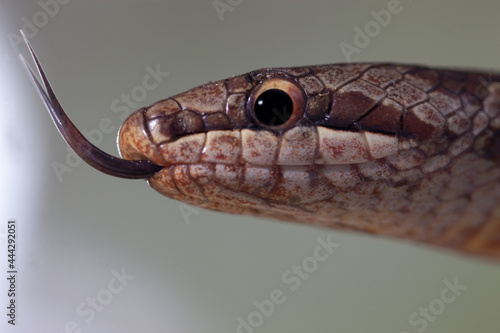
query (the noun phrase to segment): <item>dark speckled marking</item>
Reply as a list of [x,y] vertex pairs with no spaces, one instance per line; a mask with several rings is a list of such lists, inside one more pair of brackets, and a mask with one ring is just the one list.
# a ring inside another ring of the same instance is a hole
[[234,128],[246,128],[250,124],[250,120],[248,116],[246,111],[247,97],[245,94],[231,94],[227,100],[226,109],[226,113],[231,123],[233,124]]
[[399,133],[401,117],[402,117],[404,110],[403,106],[388,98],[386,98],[378,105],[366,116],[359,121],[359,127],[364,130],[386,133],[395,134]]
[[227,87],[228,91],[232,94],[237,93],[243,93],[249,90],[253,87],[251,80],[248,75],[239,75],[241,76],[237,76],[227,79]]
[[427,69],[423,69],[412,73],[405,74],[405,79],[407,82],[424,91],[428,91],[436,87],[439,83],[439,79],[437,71]]
[[401,80],[402,76],[399,72],[391,68],[391,66],[376,66],[378,67],[371,68],[365,72],[365,73],[362,77],[365,81],[369,82],[381,88],[386,88],[386,87],[395,83],[400,80]]
[[307,75],[309,76],[302,77],[298,80],[301,85],[304,89],[307,95],[314,95],[319,93],[324,90],[323,89],[323,85],[319,79],[312,75]]
[[174,115],[170,127],[170,132],[172,136],[176,137],[199,132],[204,131],[204,126],[203,121],[201,117],[198,113],[191,111],[185,110],[179,112]]
[[424,101],[427,99],[427,94],[414,86],[407,83],[403,81],[401,81],[387,88],[387,92],[389,97],[393,99],[404,107],[408,108]]
[[447,115],[461,107],[461,102],[459,97],[451,92],[441,87],[440,87],[435,90],[429,93],[430,103],[440,111],[443,115]]
[[219,81],[215,82],[212,82],[199,87],[194,88],[186,92],[173,97],[181,106],[185,110],[190,110],[203,113],[212,112],[219,112],[223,110],[227,96],[227,90],[224,81]]
[[409,137],[414,137],[421,141],[432,140],[442,135],[445,123],[445,119],[438,110],[428,103],[423,103],[411,108],[406,114],[403,120],[403,135]]
[[332,108],[330,114],[331,123],[343,128],[349,126],[368,112],[385,96],[385,92],[381,89],[373,85],[363,81],[359,81],[357,82],[348,84],[333,94]]
[[307,106],[306,115],[310,121],[317,121],[325,119],[330,110],[330,98],[329,94],[325,93],[310,97],[307,102]]
[[203,118],[205,125],[205,130],[207,131],[220,129],[224,130],[225,129],[230,129],[233,127],[225,113],[219,112],[219,113],[215,113],[204,116]]

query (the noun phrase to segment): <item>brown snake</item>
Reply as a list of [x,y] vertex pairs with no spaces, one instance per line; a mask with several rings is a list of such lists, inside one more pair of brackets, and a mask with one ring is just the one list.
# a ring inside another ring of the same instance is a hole
[[154,189],[169,197],[201,207],[229,213],[247,214],[326,227],[354,230],[426,243],[478,255],[500,258],[500,74],[446,70],[406,65],[366,63],[263,69],[200,86],[136,111],[122,125],[119,135],[119,149],[124,160],[106,154],[88,142],[67,117],[55,96],[27,40],[42,79],[42,83],[28,70],[57,127],[68,143],[83,160],[105,173],[125,178],[145,178]]

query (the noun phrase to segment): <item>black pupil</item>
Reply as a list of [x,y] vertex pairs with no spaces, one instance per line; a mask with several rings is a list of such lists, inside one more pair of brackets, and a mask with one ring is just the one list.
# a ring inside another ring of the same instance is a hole
[[264,92],[255,100],[254,111],[255,116],[260,123],[267,126],[278,126],[284,124],[291,118],[293,111],[293,102],[290,96],[282,90],[276,89],[271,89]]

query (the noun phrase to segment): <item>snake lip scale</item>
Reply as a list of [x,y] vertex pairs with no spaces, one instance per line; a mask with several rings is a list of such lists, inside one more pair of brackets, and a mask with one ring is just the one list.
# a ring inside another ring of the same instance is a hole
[[21,55],[21,60],[62,136],[75,152],[86,162],[100,171],[122,178],[143,178],[156,190],[165,196],[204,208],[231,213],[252,215],[331,228],[351,230],[408,240],[498,260],[500,256],[500,75],[495,73],[431,68],[427,66],[378,63],[354,63],[284,68],[267,68],[205,84],[140,109],[129,116],[120,128],[118,139],[121,158],[111,156],[91,144],[68,118],[56,97],[29,42],[23,34],[41,78],[41,83]]

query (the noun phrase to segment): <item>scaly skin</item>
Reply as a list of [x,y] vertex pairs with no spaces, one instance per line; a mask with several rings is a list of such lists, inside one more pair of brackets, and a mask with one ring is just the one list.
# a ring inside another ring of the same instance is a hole
[[[229,213],[247,214],[326,227],[348,229],[417,241],[496,258],[500,258],[500,76],[483,73],[443,70],[414,66],[368,63],[265,69],[203,85],[136,111],[124,123],[119,134],[119,148],[124,159],[149,161],[164,168],[149,178],[150,185],[163,195],[201,207]],[[291,94],[294,105],[291,120],[280,126],[265,126],[251,116],[254,98],[267,89],[279,89]]]
[[39,81],[21,56],[26,69],[62,136],[82,159],[98,170],[117,177],[148,179],[152,187],[167,196],[206,208],[231,213],[248,214],[321,226],[354,230],[407,239],[500,259],[500,75],[432,69],[419,66],[380,64],[344,64],[306,67],[265,69],[204,85],[138,110],[127,119],[120,130],[119,143],[124,160],[105,153],[85,139],[64,112],[27,38],[23,36],[41,76]]

